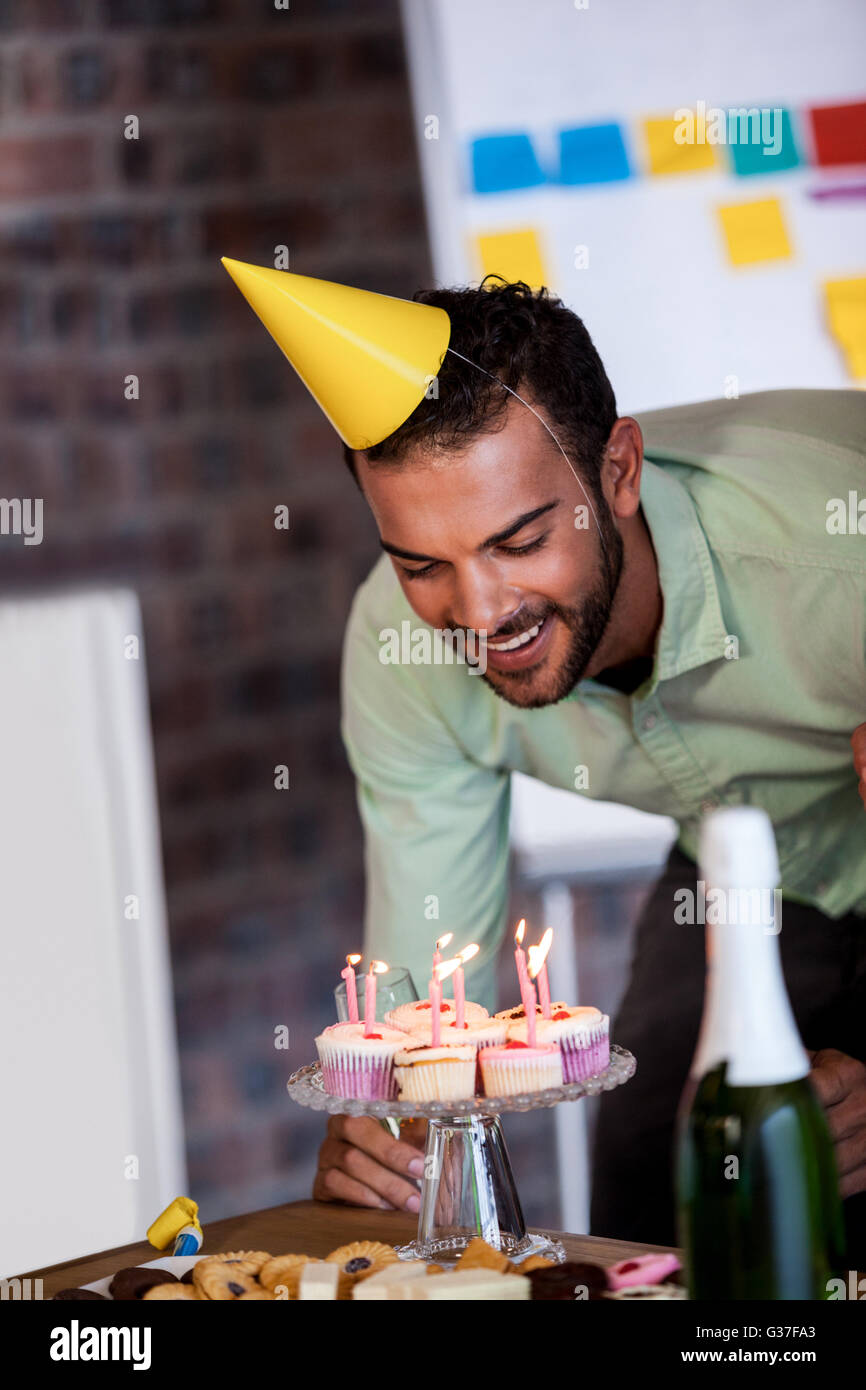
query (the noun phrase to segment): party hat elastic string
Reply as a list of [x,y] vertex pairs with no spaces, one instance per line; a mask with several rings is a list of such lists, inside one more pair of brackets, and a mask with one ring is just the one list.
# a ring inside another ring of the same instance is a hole
[[584,485],[578,473],[556,435],[538,411],[526,400],[498,377],[482,368],[477,364],[453,348],[449,346],[447,351],[473,367],[501,386],[531,411],[551,436],[570,468],[585,498],[598,530],[602,548],[606,549],[604,537],[595,509]]

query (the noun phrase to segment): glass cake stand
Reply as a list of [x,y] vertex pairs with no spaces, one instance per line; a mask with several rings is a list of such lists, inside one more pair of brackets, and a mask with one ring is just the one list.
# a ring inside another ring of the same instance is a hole
[[397,1250],[401,1257],[449,1263],[478,1235],[513,1259],[539,1253],[560,1263],[565,1257],[563,1245],[538,1233],[527,1232],[499,1119],[500,1114],[545,1108],[609,1091],[631,1079],[636,1069],[636,1059],[628,1050],[611,1043],[609,1067],[591,1078],[538,1092],[502,1097],[477,1096],[463,1101],[419,1103],[389,1100],[370,1101],[331,1095],[324,1090],[319,1063],[310,1064],[296,1071],[286,1084],[290,1096],[296,1103],[328,1113],[388,1119],[427,1119],[428,1125],[417,1238]]

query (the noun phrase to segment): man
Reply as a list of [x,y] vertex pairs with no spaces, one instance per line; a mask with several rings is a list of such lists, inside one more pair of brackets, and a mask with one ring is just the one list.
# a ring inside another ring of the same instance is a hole
[[[866,728],[852,738],[866,708],[866,552],[857,530],[846,535],[837,501],[866,482],[866,399],[857,392],[778,392],[618,418],[613,391],[582,322],[555,300],[507,286],[417,296],[448,311],[457,358],[447,353],[434,396],[378,447],[346,456],[377,523],[384,555],[356,597],[344,644],[344,740],[355,773],[366,840],[368,950],[406,965],[424,982],[437,924],[483,946],[471,992],[492,1005],[494,960],[505,929],[509,773],[516,769],[569,789],[584,766],[590,794],[676,817],[680,840],[639,924],[632,978],[611,1035],[640,1060],[635,1080],[602,1100],[593,1183],[593,1229],[601,1234],[662,1243],[675,1240],[671,1188],[672,1124],[697,1036],[703,992],[703,928],[675,922],[676,890],[694,884],[698,817],[711,807],[753,802],[767,809],[776,829],[785,899],[780,945],[789,989],[836,1145],[850,1241],[863,1247],[866,1158],[866,836],[861,804]],[[418,1150],[369,1122],[334,1119],[320,1158],[316,1196],[417,1208]],[[383,642],[407,620],[443,631],[487,632],[487,670],[481,678],[460,664],[382,664]],[[577,467],[575,478],[545,422]]]
[[[866,558],[859,530],[859,488],[865,480],[866,398],[858,392],[775,392],[624,417],[585,327],[559,300],[516,283],[419,294],[418,305],[350,303],[351,325],[340,323],[338,288],[227,262],[227,267],[310,386],[321,361],[341,360],[342,378],[316,396],[347,442],[346,459],[376,521],[384,554],[356,596],[344,641],[343,736],[356,779],[367,850],[367,953],[410,967],[417,982],[427,980],[432,939],[446,930],[482,946],[468,983],[471,995],[493,1006],[495,958],[505,932],[510,772],[520,770],[555,786],[673,816],[680,826],[679,841],[638,925],[631,979],[611,1035],[639,1058],[635,1079],[603,1098],[594,1162],[592,1228],[599,1234],[666,1244],[675,1239],[671,1168],[674,1114],[694,1049],[703,997],[703,926],[681,923],[678,889],[694,886],[699,817],[717,805],[760,804],[774,822],[785,898],[780,945],[789,993],[835,1142],[852,1261],[866,1266],[866,836],[860,800],[866,789]],[[422,1160],[409,1135],[395,1141],[374,1121],[334,1117],[320,1155],[314,1193],[319,1198],[417,1209]],[[423,399],[405,400],[406,366],[393,333],[357,358],[367,314],[387,318],[416,308],[439,367]],[[480,666],[444,662],[428,641],[430,630],[482,638]],[[358,409],[386,409],[362,428],[335,419],[348,393]],[[361,386],[352,374],[384,362],[394,378],[377,391],[375,374]],[[283,318],[311,300],[302,328],[287,344]],[[325,325],[334,338],[329,353],[315,340]],[[394,634],[410,630],[396,661]]]

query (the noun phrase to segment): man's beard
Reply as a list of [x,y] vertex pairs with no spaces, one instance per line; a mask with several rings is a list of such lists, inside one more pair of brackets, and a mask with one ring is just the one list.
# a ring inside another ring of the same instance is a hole
[[[600,547],[600,570],[595,584],[578,605],[571,607],[553,605],[546,611],[560,619],[569,636],[569,646],[558,668],[544,677],[542,686],[535,692],[531,687],[539,678],[538,667],[507,673],[485,673],[483,678],[495,694],[518,708],[538,708],[557,703],[568,695],[582,678],[608,626],[623,566],[623,543],[604,498],[594,499],[604,542]],[[535,615],[533,621],[538,621],[548,614]]]

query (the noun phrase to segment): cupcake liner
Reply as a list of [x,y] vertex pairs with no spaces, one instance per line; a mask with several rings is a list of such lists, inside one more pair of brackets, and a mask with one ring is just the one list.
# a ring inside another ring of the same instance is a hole
[[358,1054],[357,1050],[343,1045],[331,1043],[319,1043],[319,1052],[324,1088],[329,1094],[366,1100],[387,1099],[397,1099],[397,1087],[394,1075],[392,1056]]
[[395,1076],[401,1100],[421,1102],[462,1100],[472,1098],[475,1094],[476,1060],[474,1056],[466,1060],[395,1067]]
[[495,1049],[485,1049],[479,1058],[485,1095],[503,1096],[533,1092],[557,1087],[562,1084],[562,1061],[558,1049],[553,1049],[549,1054],[524,1056],[517,1050],[502,1056],[490,1056]]
[[610,1063],[608,1027],[606,1022],[582,1034],[560,1040],[560,1049],[562,1060],[563,1080],[566,1084],[587,1079],[605,1070]]

